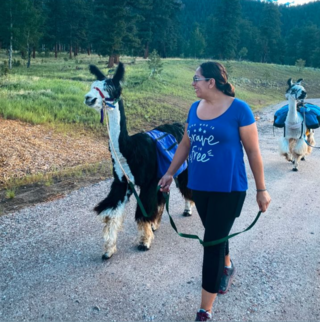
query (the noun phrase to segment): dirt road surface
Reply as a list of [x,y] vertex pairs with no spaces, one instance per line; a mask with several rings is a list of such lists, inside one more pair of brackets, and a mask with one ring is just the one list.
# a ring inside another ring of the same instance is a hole
[[[174,232],[169,223],[168,217],[165,213],[160,229],[155,234],[155,239],[149,252],[137,251],[137,230],[133,217],[136,203],[133,197],[126,209],[126,218],[123,230],[118,237],[118,251],[109,261],[103,262],[101,258],[103,248],[102,225],[91,209],[108,193],[111,181],[107,180],[72,192],[63,198],[31,207],[0,217],[0,321],[193,321],[200,302],[202,247],[196,240],[183,239]],[[319,184],[320,170],[320,149],[316,149],[301,165],[299,173],[291,171],[292,165],[279,156],[277,143],[283,132],[276,128],[274,137],[272,125],[274,111],[286,102],[267,107],[257,114],[261,148],[265,166],[266,182],[272,198],[270,208],[260,219],[253,229],[231,240],[230,244],[231,254],[238,272],[230,290],[226,295],[219,296],[213,307],[214,321],[320,321],[320,188]],[[191,218],[185,218],[180,215],[183,209],[183,200],[174,187],[171,196],[170,210],[180,231],[202,235],[203,231],[196,210]],[[255,188],[252,173],[248,169],[249,189],[241,217],[236,220],[233,232],[243,230],[251,223],[258,211],[255,201]],[[320,129],[315,132],[320,147]],[[307,101],[320,105],[320,99]]]

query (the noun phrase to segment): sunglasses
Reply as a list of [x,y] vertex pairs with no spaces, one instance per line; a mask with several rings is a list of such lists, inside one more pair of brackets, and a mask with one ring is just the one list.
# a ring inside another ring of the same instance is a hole
[[211,79],[212,78],[200,78],[197,76],[193,76],[193,82],[203,81],[207,81]]

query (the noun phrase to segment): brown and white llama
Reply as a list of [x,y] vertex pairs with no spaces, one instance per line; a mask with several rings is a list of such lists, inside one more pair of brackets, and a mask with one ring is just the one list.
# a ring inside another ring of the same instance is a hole
[[[107,105],[108,121],[110,132],[109,145],[112,157],[114,178],[109,195],[94,208],[105,224],[103,232],[105,252],[101,258],[108,259],[116,252],[117,236],[123,221],[125,206],[133,192],[128,184],[121,168],[122,167],[132,183],[140,188],[139,196],[149,217],[145,219],[139,206],[136,207],[135,218],[138,226],[139,238],[138,250],[148,250],[154,237],[153,233],[159,226],[164,208],[165,200],[161,192],[156,193],[157,185],[159,181],[156,145],[155,141],[147,134],[142,132],[129,137],[127,129],[125,113],[121,93],[122,89],[120,83],[124,76],[124,65],[120,62],[113,78],[107,78],[96,66],[90,65],[90,72],[95,75],[97,79],[91,86],[90,90],[85,96],[85,104],[100,113],[105,103]],[[187,169],[176,177],[179,189],[185,199],[185,205],[184,216],[190,216],[192,207],[191,192],[187,187]],[[171,125],[167,124],[157,127],[159,131],[172,134],[179,143],[182,138],[184,130],[183,125],[176,123]]]
[[[287,82],[289,87],[286,92],[285,96],[288,100],[289,106],[289,110],[285,121],[284,134],[280,141],[280,154],[293,163],[293,171],[298,171],[299,163],[301,159],[303,160],[306,155],[310,154],[315,143],[313,130],[309,130],[307,129],[304,117],[297,109],[297,105],[299,101],[303,101],[307,95],[305,88],[301,85],[302,79],[300,79],[294,84],[291,78]],[[306,143],[306,139],[309,144]]]

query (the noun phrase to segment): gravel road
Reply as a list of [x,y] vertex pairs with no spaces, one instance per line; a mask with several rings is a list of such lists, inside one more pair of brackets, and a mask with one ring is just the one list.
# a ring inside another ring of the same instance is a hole
[[[172,230],[166,213],[149,252],[137,251],[137,230],[134,220],[135,201],[133,196],[126,210],[126,219],[118,240],[118,251],[108,262],[101,262],[103,248],[102,225],[91,209],[107,194],[112,181],[108,180],[73,192],[62,199],[42,204],[0,217],[0,321],[193,321],[200,302],[202,247],[196,240],[183,239]],[[276,128],[274,137],[272,125],[274,111],[286,103],[267,107],[257,114],[261,148],[265,165],[266,180],[272,199],[269,209],[260,219],[253,229],[231,240],[230,244],[231,254],[237,269],[237,274],[230,290],[226,295],[219,296],[213,307],[214,321],[320,321],[320,188],[319,184],[320,170],[320,149],[315,149],[305,162],[301,162],[299,173],[292,172],[292,165],[278,155],[278,141],[283,131]],[[184,203],[177,190],[172,188],[170,210],[180,231],[202,235],[203,231],[197,213],[188,218],[181,217]],[[241,217],[236,220],[233,232],[243,230],[252,222],[258,211],[255,201],[255,188],[252,173],[248,169],[249,189]],[[320,99],[314,100],[306,100],[320,106]],[[315,132],[320,147],[320,129]]]

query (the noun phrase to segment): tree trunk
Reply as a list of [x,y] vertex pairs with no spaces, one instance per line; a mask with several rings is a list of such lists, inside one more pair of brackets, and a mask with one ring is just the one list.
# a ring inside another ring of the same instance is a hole
[[55,53],[55,58],[59,57],[58,56],[58,45],[59,44],[55,43],[55,49],[54,47]]
[[89,46],[87,49],[87,53],[90,57],[91,54],[91,51]]
[[120,55],[115,55],[114,58],[114,63],[118,65],[120,60]]
[[12,69],[12,55],[13,47],[12,49],[13,43],[13,33],[12,28],[13,30],[12,9],[12,1],[10,1],[10,37],[9,54],[9,69]]
[[36,48],[37,47],[33,46],[33,52],[32,56],[35,60],[36,56]]
[[32,52],[30,44],[28,42],[27,47],[27,59],[28,57],[27,64],[27,68],[29,68],[31,63],[31,52]]
[[72,46],[70,43],[69,57],[71,60],[72,58]]
[[144,57],[142,58],[147,59],[149,55],[149,42],[147,42],[145,46],[144,55]]
[[114,67],[114,56],[112,55],[109,56],[108,66],[106,67],[110,68]]

